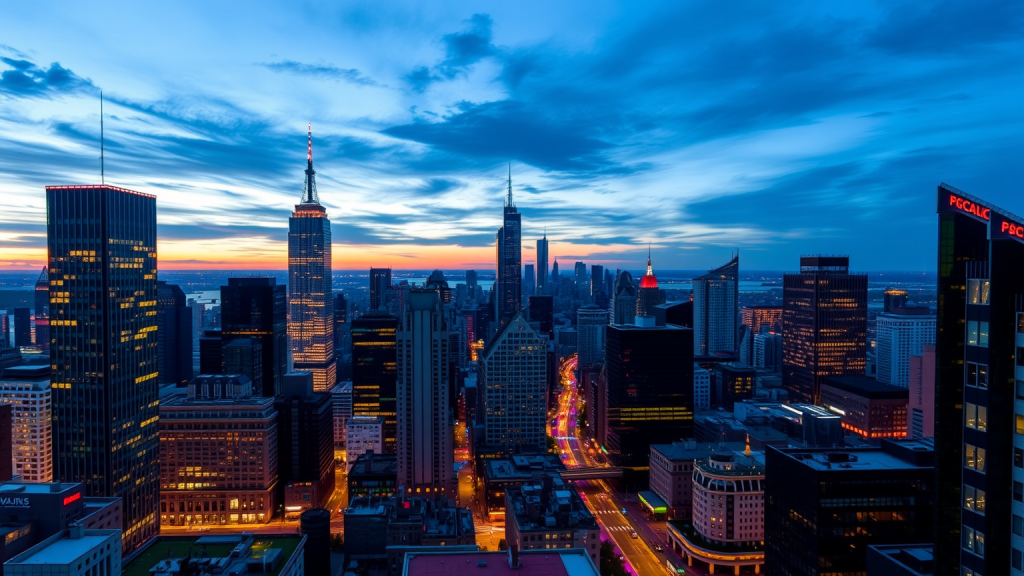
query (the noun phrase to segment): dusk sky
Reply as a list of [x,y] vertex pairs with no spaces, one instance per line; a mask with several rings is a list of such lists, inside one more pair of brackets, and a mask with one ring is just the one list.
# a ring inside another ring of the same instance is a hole
[[806,253],[848,254],[858,271],[931,271],[936,267],[936,186],[943,181],[1015,213],[1024,213],[1024,3],[1018,1],[910,2],[365,2],[93,2],[6,2],[0,10],[0,270],[39,268],[46,262],[44,185],[99,183],[99,89],[105,94],[106,183],[157,195],[160,268],[285,269],[288,216],[302,194],[307,122],[311,122],[319,196],[333,222],[334,269],[491,268],[510,161],[516,202],[523,217],[523,261],[530,264],[544,229],[563,270],[576,260],[642,270],[650,241],[657,269],[696,269],[722,265],[738,248],[743,270],[792,270]]

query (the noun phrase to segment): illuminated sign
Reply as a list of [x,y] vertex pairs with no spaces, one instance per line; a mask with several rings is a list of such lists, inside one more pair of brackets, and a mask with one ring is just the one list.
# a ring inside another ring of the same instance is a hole
[[991,209],[953,193],[948,193],[948,203],[945,211],[962,212],[976,217],[983,220],[988,221],[990,218]]
[[0,497],[0,507],[30,507],[30,501],[28,498],[20,497]]
[[990,234],[993,239],[1011,239],[1020,242],[1024,242],[1024,224],[1009,219],[1000,213],[995,212],[990,227]]
[[63,505],[65,506],[78,500],[81,499],[81,494],[80,492],[71,495],[63,499]]

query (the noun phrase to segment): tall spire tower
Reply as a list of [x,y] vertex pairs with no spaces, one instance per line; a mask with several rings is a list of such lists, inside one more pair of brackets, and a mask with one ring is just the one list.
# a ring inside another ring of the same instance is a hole
[[333,386],[336,380],[336,369],[334,353],[334,320],[333,315],[331,227],[325,208],[318,202],[313,165],[311,133],[311,124],[308,130],[307,159],[304,186],[300,204],[296,205],[289,222],[288,263],[289,267],[288,336],[295,370],[312,372],[315,391],[324,391]]
[[514,317],[516,311],[522,307],[522,277],[521,216],[518,212],[513,199],[511,179],[511,169],[509,164],[508,185],[503,217],[503,224],[496,236],[496,279],[495,318],[503,325]]
[[637,291],[636,316],[654,316],[654,307],[662,303],[661,291],[658,287],[657,278],[653,271],[652,265],[650,244],[649,247],[649,254],[647,262],[647,267],[645,275],[640,280],[640,289]]
[[548,241],[546,237],[546,227],[542,239],[537,240],[536,246],[537,262],[537,293],[544,295],[548,294]]

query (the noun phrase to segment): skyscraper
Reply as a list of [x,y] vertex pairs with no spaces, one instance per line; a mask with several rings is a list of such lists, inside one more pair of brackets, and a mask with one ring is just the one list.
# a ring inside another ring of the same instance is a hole
[[17,347],[27,347],[33,344],[32,338],[31,309],[20,307],[13,309],[14,323],[14,345]]
[[283,377],[281,392],[274,403],[278,413],[278,463],[280,480],[283,485],[286,517],[297,516],[299,510],[326,506],[334,490],[336,479],[334,468],[334,402],[331,394],[326,392],[314,392],[312,384],[312,375],[308,372],[289,372]]
[[694,355],[709,355],[719,352],[735,352],[737,348],[738,294],[738,284],[739,258],[737,254],[728,263],[692,280],[694,311]]
[[576,297],[586,302],[590,302],[590,289],[588,281],[588,277],[585,263],[581,261],[577,261],[574,266],[574,279],[576,290]]
[[591,301],[596,301],[604,291],[604,265],[591,265],[590,290]]
[[922,346],[935,343],[936,319],[927,307],[893,307],[890,312],[884,312],[876,318],[876,353],[877,381],[904,388],[909,388],[910,374],[909,356],[922,354]]
[[353,354],[352,380],[353,384],[352,401],[352,416],[384,416],[384,448],[386,453],[396,454],[397,419],[396,414],[397,351],[396,342],[399,319],[382,311],[372,311],[353,320],[351,327]]
[[380,310],[385,304],[385,294],[392,286],[392,281],[391,268],[371,268],[369,273],[370,291],[370,295],[369,310]]
[[22,482],[48,483],[53,481],[53,458],[52,397],[49,365],[25,365],[6,368],[0,382],[0,404],[10,404],[12,408],[12,420],[10,430],[10,446],[14,473],[20,476]]
[[655,316],[655,306],[662,303],[661,291],[658,287],[657,278],[652,268],[650,252],[645,275],[641,278],[639,291],[637,291],[636,316]]
[[617,273],[609,313],[609,319],[611,324],[623,324],[632,323],[636,315],[637,305],[637,299],[636,288],[632,276],[629,272],[624,270]]
[[553,297],[549,295],[530,296],[528,300],[529,306],[528,310],[530,321],[539,323],[539,332],[552,340],[554,336],[553,309]]
[[541,295],[548,294],[548,241],[546,237],[546,229],[543,237],[536,242],[537,258],[537,293]]
[[496,238],[496,276],[495,319],[502,323],[512,318],[522,305],[521,234],[521,216],[518,212],[513,200],[510,172],[509,174],[507,196],[504,209],[503,225],[498,231]]
[[184,387],[193,377],[192,310],[187,306],[184,293],[179,286],[158,280],[157,285],[157,363],[160,383],[173,383]]
[[221,346],[226,346],[237,338],[254,338],[258,340],[261,350],[261,379],[253,381],[254,393],[267,397],[276,396],[280,390],[282,378],[287,371],[286,296],[286,286],[277,285],[275,278],[263,277],[228,278],[228,286],[221,286],[222,310]]
[[122,497],[123,549],[134,550],[158,533],[158,420],[156,208],[156,197],[106,185],[87,186],[50,186],[46,188],[48,249],[51,290],[51,350],[55,476],[63,482],[82,482],[87,496]]
[[44,353],[49,351],[50,344],[49,331],[49,293],[48,270],[44,266],[39,276],[35,285],[34,298],[34,314],[35,344]]
[[845,256],[810,256],[800,258],[800,274],[784,274],[783,301],[783,387],[789,391],[791,400],[802,403],[817,404],[821,379],[826,376],[863,376],[865,372],[867,336],[867,275],[849,273],[849,258]]
[[594,305],[581,306],[577,311],[577,332],[578,362],[579,366],[598,366],[604,362],[604,349],[605,329],[607,325],[607,311]]
[[547,338],[535,332],[520,312],[512,320],[503,326],[489,346],[482,354],[480,372],[484,379],[479,386],[483,391],[485,444],[498,449],[507,455],[526,453],[542,453],[546,450],[547,372]]
[[1024,311],[1024,220],[943,183],[938,189],[939,234],[934,434],[936,452],[937,510],[934,539],[936,574],[1009,574],[1024,550],[1024,540],[1017,529],[1005,529],[1024,522],[1022,496],[1024,481],[1024,435],[1020,434],[1024,403],[1019,385],[1023,375],[1024,334],[1019,313]]
[[288,256],[289,279],[288,284],[288,335],[295,370],[312,372],[315,391],[325,391],[334,385],[336,378],[332,276],[331,226],[325,209],[318,201],[312,157],[311,126],[308,137],[306,177],[301,201],[289,219]]
[[551,287],[552,295],[554,295],[554,290],[557,289],[559,278],[559,270],[558,263],[556,258],[553,263],[552,267],[551,276]]
[[398,385],[397,411],[398,415],[398,483],[411,493],[441,494],[452,495],[455,487],[453,472],[452,416],[449,412],[449,367],[448,358],[449,336],[439,296],[432,290],[412,289],[407,300],[405,314],[397,335]]
[[525,283],[523,289],[523,296],[533,296],[536,292],[535,268],[534,264],[526,264],[524,267]]

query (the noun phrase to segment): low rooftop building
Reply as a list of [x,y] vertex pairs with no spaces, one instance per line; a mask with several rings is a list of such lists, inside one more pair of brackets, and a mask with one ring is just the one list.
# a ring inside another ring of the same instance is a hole
[[446,551],[434,550],[405,554],[401,576],[432,576],[440,574],[447,576],[479,576],[484,573],[490,576],[518,576],[525,575],[548,576],[598,576],[599,572],[596,564],[585,551],[577,549],[551,551],[540,550],[510,551],[503,552]]
[[599,528],[596,520],[574,488],[563,481],[559,474],[549,473],[541,481],[508,488],[506,492],[506,507],[505,526],[506,540],[509,547],[517,546],[519,550],[581,548],[585,550],[594,563],[598,563],[599,545]]
[[303,557],[306,535],[274,535],[242,533],[238,535],[191,537],[158,537],[124,560],[123,576],[184,576],[190,574],[211,574],[269,576],[301,576],[305,575]]

